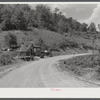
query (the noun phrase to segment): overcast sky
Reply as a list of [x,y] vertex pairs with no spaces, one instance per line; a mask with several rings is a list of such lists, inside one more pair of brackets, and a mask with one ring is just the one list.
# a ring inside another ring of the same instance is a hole
[[[50,4],[52,5],[48,5],[50,6],[52,10],[56,8],[56,7],[60,9],[61,13],[62,11],[63,13],[66,17],[71,17],[75,19],[76,19],[81,22],[85,22],[89,24],[92,22],[93,22],[97,25],[100,24],[100,4]],[[34,5],[31,5],[32,8],[34,8]]]

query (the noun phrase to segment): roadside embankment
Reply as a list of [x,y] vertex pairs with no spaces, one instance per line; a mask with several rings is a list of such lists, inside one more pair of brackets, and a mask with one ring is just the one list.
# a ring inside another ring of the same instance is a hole
[[100,63],[98,62],[100,62],[99,58],[100,60],[100,55],[98,55],[94,54],[96,55],[91,55],[79,56],[75,57],[65,60],[61,60],[56,63],[56,65],[58,69],[59,70],[65,73],[66,72],[70,74],[71,76],[72,74],[74,78],[75,77],[81,80],[89,82],[95,84],[100,85]]

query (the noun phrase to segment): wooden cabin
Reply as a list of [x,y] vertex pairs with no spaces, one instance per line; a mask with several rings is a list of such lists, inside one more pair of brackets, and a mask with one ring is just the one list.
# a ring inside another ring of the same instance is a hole
[[38,51],[39,53],[41,50],[42,49],[38,46],[36,46],[31,43],[26,43],[28,44],[22,44],[19,50],[17,51],[19,52],[18,57],[25,60],[26,59],[32,59],[33,61],[34,56],[36,56]]

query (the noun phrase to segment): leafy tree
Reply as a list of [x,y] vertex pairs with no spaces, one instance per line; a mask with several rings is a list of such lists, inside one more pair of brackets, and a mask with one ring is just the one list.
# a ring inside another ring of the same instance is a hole
[[98,30],[100,33],[100,24],[98,24]]
[[55,14],[58,14],[59,11],[60,10],[56,7],[54,11]]
[[88,28],[90,32],[96,32],[96,27],[94,23],[91,23],[89,27]]
[[7,30],[12,29],[13,25],[12,27],[11,21],[11,17],[13,12],[13,7],[10,5],[3,5],[3,7],[1,9],[1,29],[3,30]]
[[43,28],[47,28],[47,30],[50,25],[51,14],[49,6],[45,5],[37,5],[36,8],[35,12],[36,16],[35,14],[38,25],[38,27]]
[[89,26],[85,23],[82,23],[80,27],[80,31],[85,32],[87,32],[87,26]]
[[14,5],[2,5],[2,7],[0,7],[0,16],[1,14],[0,19],[1,25],[0,25],[2,30],[23,30],[27,29],[30,18],[29,17],[30,10],[31,10],[29,6],[27,5],[20,5],[16,4]]
[[39,39],[36,44],[40,46],[42,50],[48,49],[47,45],[45,43],[42,38],[39,38]]
[[58,32],[61,33],[66,32],[67,28],[66,26],[65,19],[64,18],[60,18],[60,20],[58,22]]
[[13,46],[11,45],[16,45],[17,47],[17,39],[16,35],[9,33],[6,35],[5,35],[4,39],[5,37],[5,45],[10,48]]
[[14,27],[15,25],[15,29],[22,30],[26,30],[28,27],[29,21],[29,17],[30,7],[27,5],[15,5],[13,14],[11,20],[11,21],[13,25]]

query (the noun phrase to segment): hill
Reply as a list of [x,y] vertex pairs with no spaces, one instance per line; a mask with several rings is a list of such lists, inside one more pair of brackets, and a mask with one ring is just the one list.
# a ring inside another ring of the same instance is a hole
[[52,45],[56,45],[56,46],[64,42],[65,40],[65,38],[60,34],[55,33],[57,32],[53,32],[46,30],[33,28],[35,29],[28,31],[19,31],[21,30],[13,31],[1,31],[0,36],[0,40],[1,46],[0,47],[3,47],[4,45],[4,39],[5,35],[8,35],[6,34],[11,33],[17,36],[17,41],[19,45],[24,42],[24,43],[27,42],[33,42],[34,44],[38,43],[39,39],[42,39],[45,44],[49,47],[54,46]]
[[[33,42],[31,43],[40,45],[39,41],[40,43],[41,42],[40,39],[43,40],[43,44],[44,44],[46,48],[51,49],[55,49],[53,48],[59,49],[63,49],[63,50],[67,48],[75,49],[74,48],[84,49],[88,48],[86,49],[92,49],[94,48],[93,41],[92,39],[87,39],[79,35],[71,35],[73,36],[66,35],[68,36],[64,35],[63,35],[59,33],[43,29],[33,28],[32,30],[24,31],[19,30],[11,31],[1,31],[0,34],[0,47],[1,49],[4,45],[5,47],[5,41],[4,39],[5,35],[9,34],[7,33],[11,33],[15,35],[16,35],[18,44],[19,45],[23,44],[21,43]],[[95,40],[95,46],[97,48],[95,49],[100,48],[100,40],[98,39]]]

